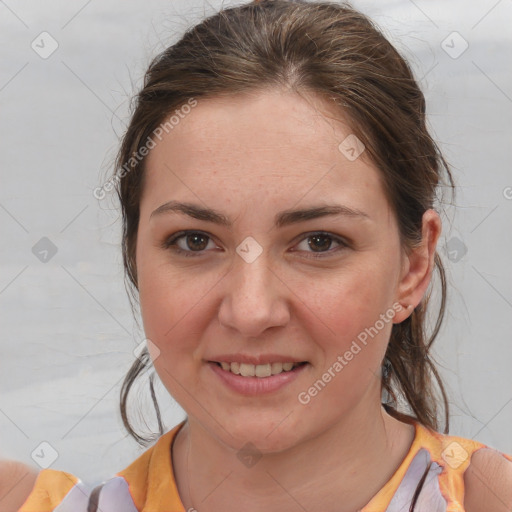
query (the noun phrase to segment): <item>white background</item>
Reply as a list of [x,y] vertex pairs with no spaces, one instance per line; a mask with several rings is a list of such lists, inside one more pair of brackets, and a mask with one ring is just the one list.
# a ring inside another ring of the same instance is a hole
[[[4,1],[0,2],[0,226],[0,318],[1,332],[0,387],[0,457],[14,458],[36,466],[30,454],[43,442],[48,442],[44,456],[59,455],[50,467],[70,472],[93,484],[126,467],[142,450],[123,430],[118,409],[120,384],[134,358],[133,349],[145,338],[135,323],[123,285],[119,213],[113,196],[98,202],[91,193],[110,173],[118,141],[128,117],[130,96],[140,87],[149,59],[207,14],[212,14],[222,3],[150,0],[138,1]],[[431,128],[451,165],[459,188],[455,207],[446,207],[441,251],[448,271],[450,290],[446,323],[435,345],[450,395],[453,416],[450,433],[478,440],[507,453],[512,453],[512,270],[511,263],[512,171],[512,80],[509,62],[511,37],[512,3],[507,0],[393,1],[359,0],[352,4],[373,18],[412,65],[426,95]],[[158,392],[167,430],[183,419],[182,411],[159,385]],[[58,42],[58,49],[45,60],[30,47],[44,30]],[[32,253],[32,248],[44,236],[57,246],[57,253],[45,264]],[[145,385],[139,392],[149,428],[157,428]],[[444,248],[460,247],[450,262]],[[470,46],[457,59],[452,56],[463,48],[464,40]],[[441,46],[451,45],[452,57]]]

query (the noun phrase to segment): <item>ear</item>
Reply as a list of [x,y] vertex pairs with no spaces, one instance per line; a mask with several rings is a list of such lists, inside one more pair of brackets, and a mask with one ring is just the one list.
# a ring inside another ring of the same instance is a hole
[[[440,217],[434,210],[430,209],[424,212],[422,219],[422,239],[420,244],[413,248],[408,253],[403,253],[402,260],[402,270],[397,289],[396,301],[402,305],[403,309],[399,310],[393,319],[393,323],[399,323],[406,319],[412,312],[415,307],[419,304],[425,293],[431,280],[437,244],[442,228]],[[410,304],[414,307],[406,309]]]

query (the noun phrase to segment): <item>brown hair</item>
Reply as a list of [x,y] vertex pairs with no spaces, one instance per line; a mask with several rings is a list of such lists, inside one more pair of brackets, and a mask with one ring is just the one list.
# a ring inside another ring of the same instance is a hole
[[[332,105],[332,110],[342,112],[351,122],[353,132],[365,145],[367,154],[381,172],[387,195],[398,222],[403,247],[408,251],[421,241],[423,213],[434,205],[436,190],[446,174],[447,184],[453,190],[453,180],[448,166],[426,126],[425,100],[408,64],[369,19],[346,4],[277,0],[251,3],[222,10],[187,31],[180,40],[155,58],[146,73],[143,87],[136,98],[134,111],[116,160],[116,169],[123,177],[116,182],[123,215],[123,259],[129,286],[137,287],[135,251],[145,160],[132,158],[149,139],[154,130],[174,111],[192,98],[205,98],[277,87],[284,87],[295,92],[314,92]],[[425,296],[409,318],[393,327],[383,366],[382,387],[390,400],[384,405],[388,412],[402,421],[410,422],[414,419],[434,430],[439,430],[439,403],[444,407],[445,433],[449,430],[448,401],[442,382],[430,354],[431,346],[439,331],[445,310],[446,294],[445,272],[440,257],[436,252],[435,266],[440,277],[440,307],[433,330],[428,335],[425,324],[430,292]],[[121,414],[126,430],[141,444],[148,441],[133,430],[127,415],[127,398],[133,383],[151,361],[146,350],[129,370],[121,390]],[[151,378],[150,389],[162,436],[163,429]],[[410,414],[398,411],[398,399],[404,400]]]

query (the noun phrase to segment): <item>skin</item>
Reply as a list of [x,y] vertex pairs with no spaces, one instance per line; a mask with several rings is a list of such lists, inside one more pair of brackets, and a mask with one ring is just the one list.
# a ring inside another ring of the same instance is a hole
[[39,473],[38,470],[23,463],[18,461],[7,459],[0,459],[0,509],[3,512],[16,512],[24,503],[33,488]]
[[[436,245],[442,226],[436,211],[425,211],[421,245],[409,253],[401,246],[396,219],[384,193],[380,173],[364,153],[352,162],[337,147],[352,132],[346,119],[333,113],[321,99],[277,89],[250,94],[203,100],[151,150],[146,163],[146,179],[141,200],[136,256],[141,311],[146,335],[158,349],[151,350],[156,371],[170,393],[189,417],[173,444],[172,457],[178,489],[186,510],[192,507],[201,512],[229,510],[234,502],[245,511],[278,510],[282,511],[311,510],[346,512],[362,508],[392,475],[410,449],[414,428],[390,417],[381,406],[380,369],[393,323],[401,322],[421,300],[430,281]],[[276,353],[310,363],[296,380],[270,395],[247,398],[227,388],[205,363],[221,353],[255,354]],[[396,303],[404,306],[352,360],[305,406],[298,401],[297,395],[311,387],[363,331]],[[276,229],[273,217],[282,210],[337,203],[365,212],[368,218],[324,217]],[[173,199],[219,210],[233,222],[231,228],[173,213],[150,216],[155,209]],[[180,249],[199,255],[187,257],[160,246],[162,242],[181,230],[194,230],[211,237],[187,244],[186,236],[176,242]],[[264,250],[254,262],[248,264],[235,250],[247,236],[252,236]],[[236,455],[250,441],[263,456],[253,467],[245,467]],[[317,230],[333,236],[331,246],[307,238]],[[344,246],[337,243],[336,235],[347,242]]]

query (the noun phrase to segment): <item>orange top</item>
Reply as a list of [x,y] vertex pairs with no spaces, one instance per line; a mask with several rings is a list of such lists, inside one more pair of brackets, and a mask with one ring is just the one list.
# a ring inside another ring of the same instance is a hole
[[[486,445],[469,439],[441,434],[430,430],[415,422],[415,437],[408,453],[392,477],[360,512],[395,512],[407,510],[418,483],[430,462],[432,463],[417,504],[417,511],[464,512],[464,473],[471,461],[472,454]],[[104,482],[97,498],[98,510],[104,512],[186,512],[178,493],[172,465],[171,450],[176,434],[186,422],[182,422],[164,435],[126,468]],[[18,512],[88,512],[88,504],[92,489],[75,476],[65,472],[45,468],[39,474],[32,491]],[[505,458],[512,462],[512,456],[501,453]]]

